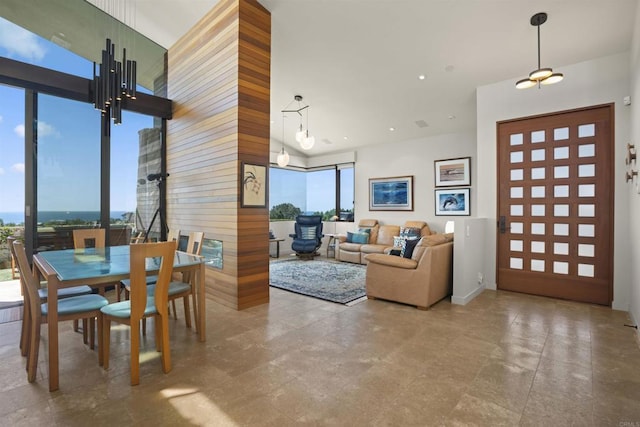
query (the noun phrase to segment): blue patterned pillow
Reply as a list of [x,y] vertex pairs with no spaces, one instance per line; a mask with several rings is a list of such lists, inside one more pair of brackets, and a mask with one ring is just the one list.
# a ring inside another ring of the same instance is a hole
[[400,255],[401,256],[405,258],[411,258],[416,245],[419,241],[419,239],[417,238],[408,238],[403,243]]
[[316,237],[316,226],[301,226],[301,238],[304,239],[315,239]]
[[400,230],[400,236],[409,238],[410,237],[419,237],[421,236],[421,232],[420,228],[412,227],[401,227]]
[[369,239],[369,234],[367,233],[357,233],[347,232],[347,242],[354,243],[364,244],[368,243]]

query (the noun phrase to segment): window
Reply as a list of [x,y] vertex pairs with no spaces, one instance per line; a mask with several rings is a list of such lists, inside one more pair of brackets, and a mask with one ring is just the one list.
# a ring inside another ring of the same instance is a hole
[[323,216],[323,220],[332,220],[353,221],[354,169],[353,163],[328,167],[311,169],[286,169],[275,167],[270,167],[269,190],[270,220],[293,220],[298,214],[319,214]]

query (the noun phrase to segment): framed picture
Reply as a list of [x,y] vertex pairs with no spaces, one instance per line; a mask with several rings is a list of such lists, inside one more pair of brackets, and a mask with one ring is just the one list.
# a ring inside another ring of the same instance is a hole
[[470,216],[470,188],[463,188],[461,189],[451,189],[435,190],[435,215],[440,216],[448,216],[452,215],[465,216]]
[[467,186],[471,185],[470,168],[470,157],[461,158],[435,161],[435,187],[456,186]]
[[406,176],[404,177],[380,178],[369,179],[370,193],[370,203],[369,210],[392,210],[413,211],[413,176]]
[[241,167],[241,207],[251,207],[266,208],[267,181],[267,167],[262,165],[257,165],[242,162]]

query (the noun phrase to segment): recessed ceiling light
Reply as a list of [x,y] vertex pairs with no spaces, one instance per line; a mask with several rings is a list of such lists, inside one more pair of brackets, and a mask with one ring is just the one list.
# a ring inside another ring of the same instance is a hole
[[425,80],[426,76],[423,74],[422,74],[418,76],[418,79],[421,80]]
[[391,127],[390,126],[389,131],[393,131],[392,132],[396,130],[396,128],[395,127]]
[[348,140],[349,139],[348,136],[344,136],[343,138],[344,140]]
[[452,120],[456,118],[456,116],[454,115],[449,115],[448,118],[450,120]]
[[453,72],[455,68],[454,67],[453,65],[448,65],[445,67],[445,71],[449,72]]

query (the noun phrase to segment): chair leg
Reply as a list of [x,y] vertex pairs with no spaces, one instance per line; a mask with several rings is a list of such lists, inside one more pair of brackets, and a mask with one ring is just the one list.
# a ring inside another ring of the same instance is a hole
[[89,346],[91,350],[95,349],[95,319],[96,318],[92,317],[89,320]]
[[143,318],[142,321],[142,335],[145,336],[146,336],[146,324],[147,326],[146,318]]
[[73,328],[74,332],[78,332],[79,330],[79,322],[76,318],[76,320],[73,320]]
[[171,303],[173,311],[175,321],[176,319],[177,321],[177,314],[175,300],[172,300]]
[[159,315],[157,318],[157,326],[162,336],[160,340],[162,348],[161,359],[163,372],[166,373],[170,372],[172,368],[171,365],[171,359],[169,342],[168,320],[165,316]]
[[153,316],[154,322],[156,350],[157,352],[161,352],[162,350],[162,344],[161,342],[162,338],[162,334],[160,322],[160,316],[157,314]]
[[140,319],[135,321],[131,318],[130,345],[130,364],[131,386],[138,385],[140,381],[139,362],[139,352],[140,330]]
[[120,302],[121,300],[121,294],[120,296],[121,291],[121,287],[120,283],[116,283],[115,286],[116,298],[117,302]]
[[196,333],[199,333],[198,328],[198,321],[199,317],[198,306],[196,300],[195,288],[192,294],[193,313],[194,317],[194,328]]
[[103,317],[101,312],[98,312],[97,317],[97,323],[98,345],[98,356],[99,366],[103,366],[104,362],[104,356],[103,333],[104,335],[103,326]]
[[110,341],[110,329],[111,321],[109,317],[103,315],[103,331],[101,340],[102,346],[101,344],[102,349],[103,367],[105,370],[109,368],[109,363]]
[[28,354],[27,370],[28,382],[34,382],[36,378],[37,372],[37,366],[39,350],[40,338],[40,326],[39,322],[31,322],[31,326],[30,339]]
[[83,340],[84,344],[88,344],[88,323],[86,318],[84,318],[83,320],[82,318],[83,332],[82,330],[83,336]]
[[27,356],[28,352],[29,339],[29,335],[30,321],[31,317],[28,303],[23,304],[23,317],[21,329],[20,346],[22,357]]
[[183,298],[184,312],[185,316],[185,320],[187,328],[191,328],[191,315],[189,305],[189,297],[188,295],[184,297]]

